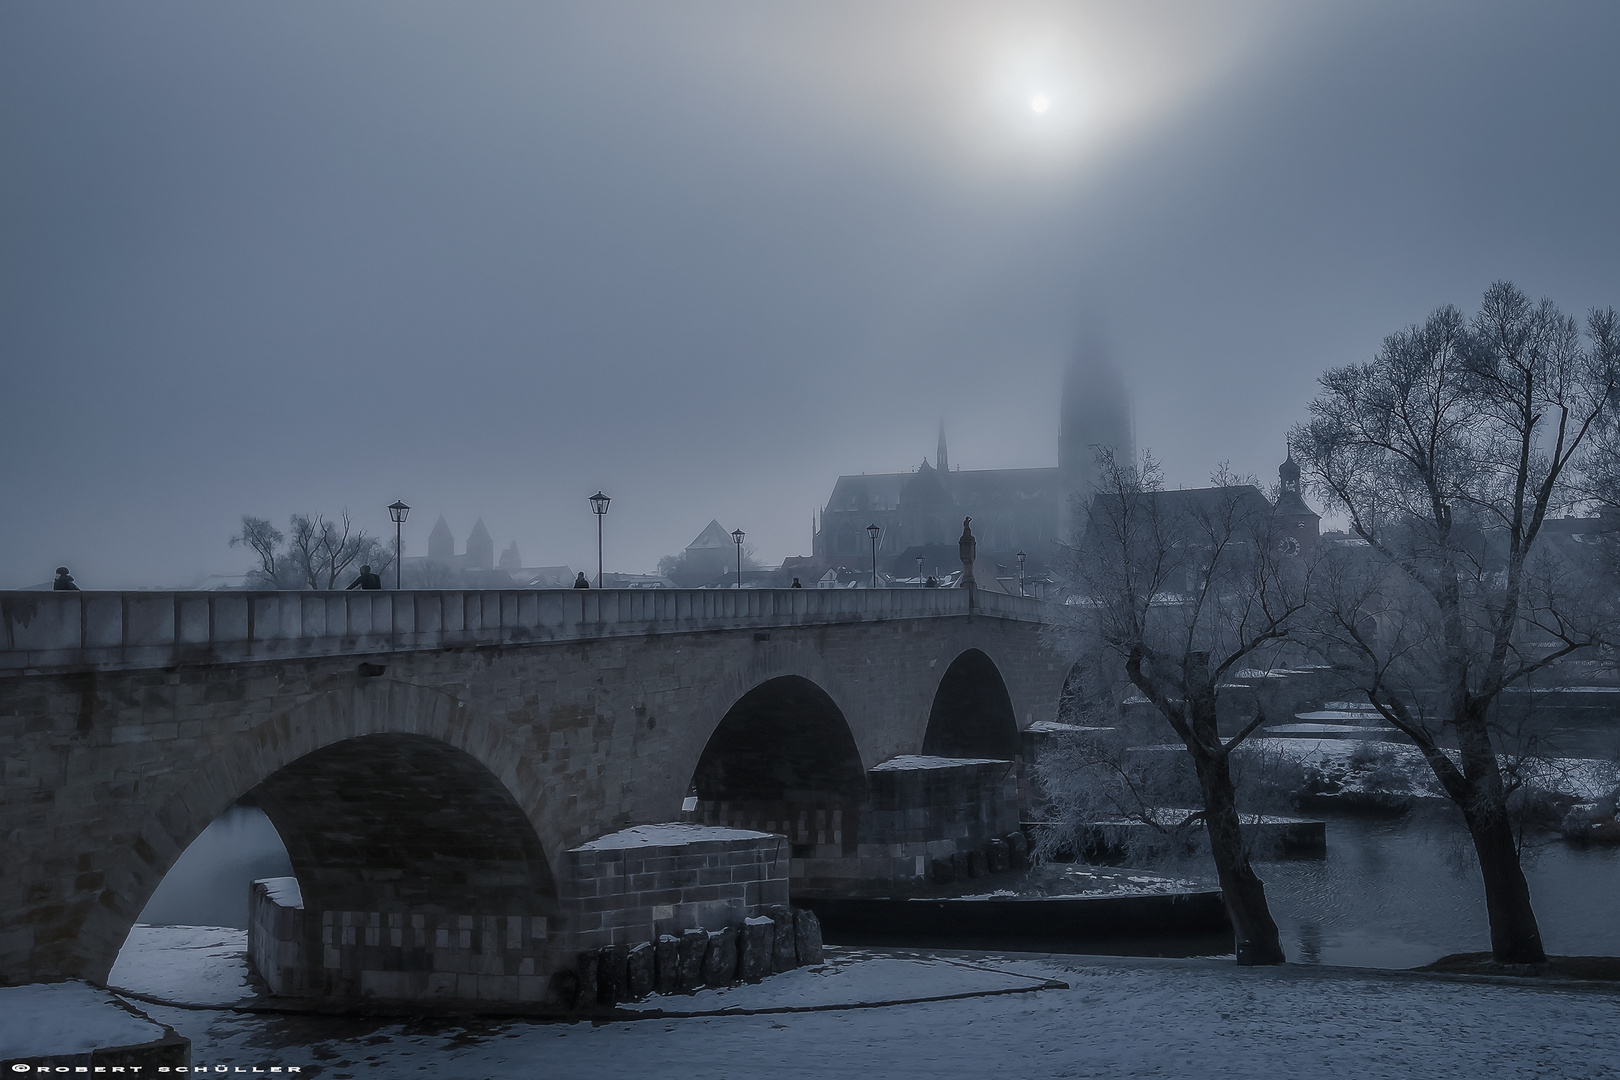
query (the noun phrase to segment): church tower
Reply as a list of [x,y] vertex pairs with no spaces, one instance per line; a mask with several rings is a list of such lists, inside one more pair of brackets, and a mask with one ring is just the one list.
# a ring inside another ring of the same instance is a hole
[[1121,464],[1133,464],[1136,456],[1128,394],[1123,379],[1101,343],[1093,338],[1081,347],[1065,373],[1061,402],[1058,466],[1060,482],[1059,541],[1072,544],[1085,519],[1085,507],[1093,494],[1098,478],[1096,457],[1099,447],[1110,447]]
[[1301,489],[1301,469],[1293,460],[1290,447],[1288,456],[1279,468],[1279,486],[1277,499],[1273,512],[1273,525],[1274,541],[1279,552],[1286,556],[1309,556],[1320,536],[1320,518],[1303,499]]
[[471,569],[488,570],[494,568],[495,563],[493,539],[480,516],[468,537],[466,551],[466,566]]
[[451,567],[455,562],[455,540],[442,513],[438,519],[428,538],[428,560],[432,563]]

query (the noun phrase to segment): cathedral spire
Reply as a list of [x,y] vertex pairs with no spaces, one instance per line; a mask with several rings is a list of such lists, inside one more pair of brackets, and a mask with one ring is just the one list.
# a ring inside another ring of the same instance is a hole
[[1100,448],[1110,448],[1120,463],[1134,464],[1135,452],[1131,418],[1131,400],[1122,375],[1112,361],[1101,337],[1093,331],[1083,340],[1065,374],[1062,389],[1058,454],[1060,475],[1059,536],[1063,543],[1074,543],[1086,520],[1086,508],[1099,480],[1097,457]]
[[945,428],[942,419],[939,426],[938,447],[936,461],[936,467],[943,474],[949,473]]

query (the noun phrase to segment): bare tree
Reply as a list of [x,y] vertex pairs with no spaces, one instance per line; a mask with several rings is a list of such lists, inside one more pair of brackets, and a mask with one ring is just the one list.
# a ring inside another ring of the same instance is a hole
[[288,558],[311,590],[330,590],[338,588],[338,580],[349,568],[368,563],[378,575],[392,565],[392,556],[377,539],[354,527],[348,512],[344,510],[337,521],[326,520],[323,515],[294,514],[290,521]]
[[366,564],[379,576],[392,567],[394,556],[389,546],[354,526],[346,510],[335,523],[320,515],[294,514],[285,535],[264,519],[244,514],[241,532],[231,538],[230,545],[250,547],[259,558],[260,566],[249,573],[251,583],[261,588],[330,590],[341,587],[338,580],[351,568]]
[[1567,567],[1540,549],[1544,522],[1579,495],[1572,485],[1616,394],[1620,344],[1613,310],[1592,313],[1584,341],[1578,325],[1547,300],[1536,305],[1510,283],[1496,283],[1471,322],[1449,305],[1386,340],[1372,362],[1326,371],[1310,422],[1291,434],[1315,490],[1346,517],[1359,544],[1341,546],[1320,567],[1313,626],[1319,645],[1385,719],[1415,742],[1443,789],[1462,811],[1482,871],[1494,958],[1503,963],[1538,963],[1546,959],[1507,802],[1513,787],[1503,694],[1561,659],[1599,642],[1602,627],[1588,591],[1572,587]]
[[[1037,833],[1037,848],[1045,856],[1061,856],[1066,850],[1124,858],[1129,863],[1149,865],[1195,852],[1205,831],[1201,789],[1192,759],[1177,746],[1159,745],[1148,725],[1087,726],[1071,732],[1054,733],[1034,763],[1034,774],[1042,799],[1042,820],[1056,826]],[[1307,778],[1305,766],[1285,752],[1252,741],[1242,744],[1229,758],[1240,811],[1251,823],[1265,813],[1290,811]],[[1251,858],[1269,857],[1277,852],[1275,841],[1256,843],[1252,834],[1244,833]],[[1088,711],[1083,720],[1101,719],[1100,711]],[[1162,731],[1163,722],[1155,720],[1150,727]]]
[[1299,558],[1283,555],[1272,534],[1272,507],[1252,481],[1218,470],[1210,489],[1165,492],[1158,466],[1145,453],[1140,469],[1116,461],[1110,450],[1099,452],[1099,485],[1064,573],[1068,594],[1053,623],[1054,645],[1089,662],[1103,679],[1122,665],[1124,677],[1147,699],[1187,750],[1197,777],[1204,827],[1235,934],[1238,964],[1277,964],[1285,960],[1277,927],[1269,911],[1262,882],[1253,869],[1237,811],[1232,752],[1265,721],[1262,708],[1233,737],[1222,739],[1216,722],[1221,700],[1237,670],[1272,664],[1304,604],[1308,571]]
[[282,551],[282,545],[285,539],[284,534],[265,519],[243,514],[241,532],[231,537],[229,542],[231,547],[241,545],[252,549],[259,560],[259,567],[249,572],[249,583],[261,588],[277,589],[288,587],[284,580],[289,570]]
[[1150,863],[1191,850],[1196,831],[1202,827],[1202,813],[1193,810],[1201,798],[1196,779],[1185,755],[1161,752],[1160,747],[1136,745],[1135,735],[1116,727],[1089,726],[1081,730],[1052,736],[1035,762],[1034,775],[1044,803],[1042,819],[1060,828],[1046,828],[1038,834],[1037,847],[1044,856],[1059,856],[1070,846],[1089,857],[1094,851],[1111,855],[1122,853],[1131,862]]

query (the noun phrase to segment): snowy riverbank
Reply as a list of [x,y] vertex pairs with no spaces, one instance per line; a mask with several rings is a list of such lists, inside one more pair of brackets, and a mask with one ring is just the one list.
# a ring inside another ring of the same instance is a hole
[[[1408,800],[1446,799],[1433,773],[1417,748],[1410,743],[1371,739],[1317,738],[1252,738],[1244,750],[1251,755],[1270,756],[1295,763],[1306,771],[1306,793],[1331,796],[1376,795]],[[1610,797],[1620,786],[1620,761],[1584,758],[1552,758],[1515,762],[1503,759],[1504,772],[1517,774],[1526,788],[1584,804]]]
[[[1620,1076],[1620,1034],[1613,1022],[1617,998],[1608,991],[1497,984],[1410,974],[1294,966],[1246,971],[1220,960],[1124,960],[1084,957],[974,956],[972,965],[1028,979],[1063,981],[1070,988],[875,1008],[847,1008],[803,1013],[665,1018],[600,1025],[483,1019],[402,1022],[333,1017],[270,1016],[143,1006],[193,1039],[195,1063],[231,1067],[302,1066],[304,1076],[377,1080],[407,1076],[511,1078],[589,1076],[593,1078],[844,1077],[1153,1077],[1210,1080],[1255,1077],[1583,1078]],[[729,992],[738,1006],[753,992],[770,993],[765,985]],[[929,977],[924,966],[912,989],[926,989]]]

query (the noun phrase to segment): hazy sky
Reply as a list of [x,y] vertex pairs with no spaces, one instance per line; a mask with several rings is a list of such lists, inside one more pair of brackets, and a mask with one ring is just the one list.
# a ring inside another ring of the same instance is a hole
[[241,516],[347,509],[382,534],[394,498],[413,504],[405,542],[418,555],[440,511],[461,540],[482,515],[500,548],[516,538],[526,562],[595,567],[588,494],[608,491],[607,567],[640,571],[681,548],[712,518],[745,530],[764,559],[809,552],[811,516],[840,473],[915,467],[945,419],[953,463],[965,468],[1055,465],[1059,372],[1088,327],[1106,334],[1135,394],[1138,442],[1162,457],[1171,483],[1198,485],[1221,459],[1268,480],[1322,368],[1368,357],[1384,335],[1447,301],[1467,307],[1502,276],[1573,311],[1620,302],[1620,3],[877,3],[63,3],[11,1],[0,7],[0,588],[43,582],[65,561],[86,588],[185,584],[248,565],[226,542]]

